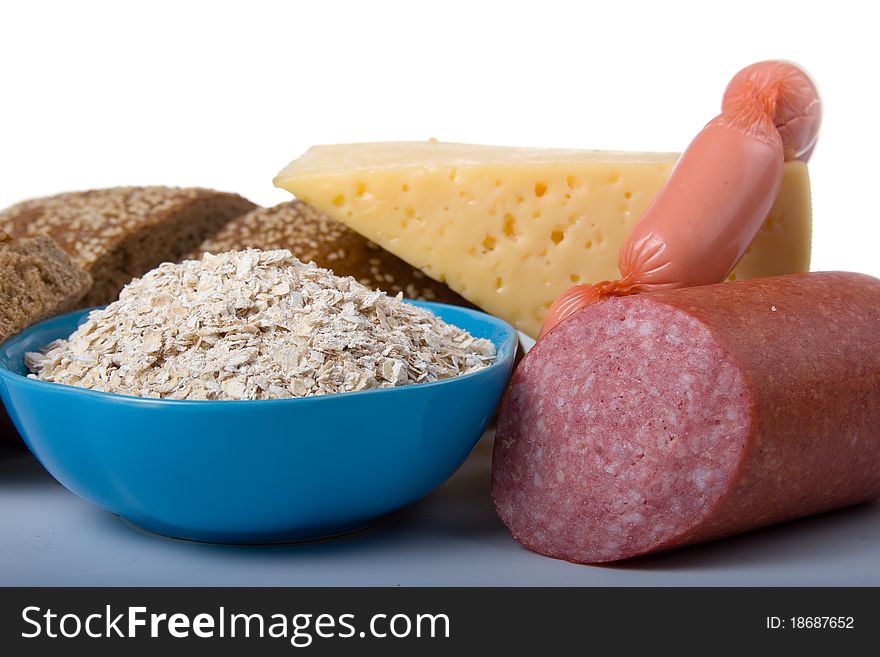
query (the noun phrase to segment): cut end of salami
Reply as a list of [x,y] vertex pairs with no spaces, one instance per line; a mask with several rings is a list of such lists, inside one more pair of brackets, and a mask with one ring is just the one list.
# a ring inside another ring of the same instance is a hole
[[[517,371],[505,399],[494,452],[494,497],[498,512],[518,540],[536,551],[575,562],[602,562],[642,554],[682,540],[712,510],[727,489],[741,457],[749,430],[749,399],[741,371],[707,328],[684,312],[638,297],[605,300],[596,312],[580,312],[539,342]],[[554,353],[553,359],[541,358],[544,351]]]
[[880,280],[857,274],[828,272],[785,276],[611,298],[585,308],[556,326],[526,355],[513,376],[501,408],[493,455],[492,492],[497,512],[519,542],[543,554],[583,564],[619,560],[723,536],[880,497],[880,284]]

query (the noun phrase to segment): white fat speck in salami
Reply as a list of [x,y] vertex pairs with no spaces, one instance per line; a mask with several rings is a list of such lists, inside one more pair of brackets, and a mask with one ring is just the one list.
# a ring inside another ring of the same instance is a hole
[[578,562],[611,561],[714,538],[760,526],[880,497],[880,314],[880,280],[847,273],[812,273],[612,298],[575,313],[540,340],[518,367],[502,406],[493,459],[493,495],[499,515],[519,542],[541,553]]

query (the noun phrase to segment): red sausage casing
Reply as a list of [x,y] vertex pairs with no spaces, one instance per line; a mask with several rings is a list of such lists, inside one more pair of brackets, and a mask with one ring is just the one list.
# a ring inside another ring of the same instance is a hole
[[548,333],[519,364],[503,402],[494,446],[492,491],[496,509],[517,540],[540,553],[580,563],[612,561],[715,538],[880,497],[880,280],[859,274],[832,272],[799,274],[612,298],[581,310]]

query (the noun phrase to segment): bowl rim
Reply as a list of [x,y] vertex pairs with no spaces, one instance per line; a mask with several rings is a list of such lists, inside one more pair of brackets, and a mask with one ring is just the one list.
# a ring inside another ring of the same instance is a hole
[[[220,405],[224,408],[241,406],[299,404],[326,402],[333,399],[349,399],[369,395],[410,393],[415,390],[424,390],[443,385],[450,385],[457,381],[486,376],[514,361],[519,340],[517,330],[504,320],[479,310],[451,304],[403,298],[404,302],[433,311],[437,308],[446,308],[463,313],[482,323],[497,327],[504,332],[504,337],[496,342],[491,340],[496,346],[496,360],[488,366],[470,373],[429,382],[364,390],[278,399],[244,400],[196,400],[144,397],[99,391],[66,384],[44,381],[13,371],[0,361],[0,379],[10,379],[24,385],[43,390],[83,396],[103,401],[153,406],[169,406],[193,408]],[[64,313],[47,318],[24,329],[0,344],[0,350],[5,350],[8,346],[21,341],[47,324],[77,315],[87,316],[92,312],[106,307],[99,306]],[[504,359],[497,356],[505,347],[509,348]],[[453,322],[443,319],[447,323],[462,328]]]

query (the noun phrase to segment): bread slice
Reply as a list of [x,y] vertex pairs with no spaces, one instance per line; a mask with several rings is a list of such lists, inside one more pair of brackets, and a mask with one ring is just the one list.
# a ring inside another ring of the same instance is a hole
[[254,209],[256,205],[236,194],[196,188],[144,187],[120,187],[62,194],[23,202],[0,212],[0,228],[15,237],[50,236],[93,278],[93,286],[81,303],[83,307],[108,303],[115,299],[124,284],[166,261],[177,261],[231,219]]
[[27,326],[46,318],[75,308],[92,286],[92,280],[89,274],[73,262],[66,252],[50,238],[43,236],[26,239],[13,239],[7,234],[0,231],[0,343]]
[[[65,251],[49,237],[42,236],[28,239],[15,240],[0,230],[0,343],[24,328],[38,321],[74,308],[91,288],[92,280],[88,273],[75,264]],[[0,442],[20,443],[13,438],[17,435],[4,407],[0,403]]]
[[468,302],[445,285],[430,278],[423,273],[342,224],[301,201],[291,201],[268,208],[257,209],[230,221],[214,235],[206,239],[189,257],[199,258],[205,252],[216,253],[247,248],[272,249],[287,249],[304,262],[312,262],[341,276],[352,276],[369,287],[381,289],[391,294],[402,293],[409,298],[470,306]]

